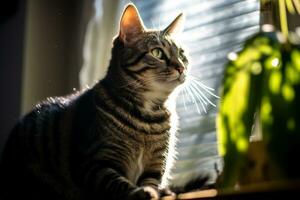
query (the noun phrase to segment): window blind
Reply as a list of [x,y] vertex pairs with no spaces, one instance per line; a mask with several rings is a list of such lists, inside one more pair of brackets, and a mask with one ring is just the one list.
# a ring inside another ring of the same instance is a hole
[[[259,30],[259,0],[192,0],[186,1],[182,0],[178,1],[168,0],[133,0],[133,2],[138,8],[147,28],[165,28],[180,12],[184,12],[186,16],[184,33],[183,34],[183,43],[188,47],[191,60],[191,74],[199,78],[201,82],[210,87],[215,89],[215,93],[218,94],[218,89],[222,80],[224,65],[227,61],[227,57],[228,53],[239,50],[245,40]],[[177,101],[177,111],[180,117],[177,149],[178,151],[177,160],[173,172],[174,182],[181,181],[195,173],[203,172],[212,173],[212,182],[216,176],[215,171],[215,167],[222,168],[222,162],[218,155],[217,148],[216,128],[215,121],[218,109],[210,105],[206,106],[207,112],[198,112],[192,101],[183,101],[184,97],[182,92]],[[218,106],[218,99],[208,95],[208,99]]]

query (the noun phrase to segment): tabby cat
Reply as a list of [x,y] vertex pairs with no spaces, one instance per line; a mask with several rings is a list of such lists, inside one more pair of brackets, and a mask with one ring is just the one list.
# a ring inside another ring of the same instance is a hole
[[20,120],[13,130],[5,148],[1,165],[1,190],[2,199],[49,199],[53,200],[62,199],[109,199],[113,200],[122,199],[130,200],[149,199],[158,199],[161,194],[172,194],[167,188],[169,175],[173,160],[175,140],[176,122],[176,114],[167,108],[166,103],[170,100],[170,95],[185,79],[188,62],[183,49],[177,45],[172,37],[182,26],[182,13],[164,31],[146,30],[135,6],[130,3],[125,9],[120,21],[120,30],[118,35],[113,41],[112,56],[106,76],[91,88],[65,97],[50,98],[46,101],[39,104],[29,113]]

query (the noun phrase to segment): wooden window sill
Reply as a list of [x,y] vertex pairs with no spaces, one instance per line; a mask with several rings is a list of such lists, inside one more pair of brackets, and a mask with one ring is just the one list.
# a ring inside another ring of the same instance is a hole
[[[300,194],[300,181],[292,181],[290,182],[269,182],[249,185],[245,186],[235,189],[231,189],[217,190],[213,189],[198,191],[191,192],[178,195],[177,199],[188,200],[216,200],[220,199],[229,200],[236,200],[240,199],[245,200],[261,200],[284,198],[293,199],[298,199]],[[170,200],[173,198],[168,197],[164,197],[163,200]]]

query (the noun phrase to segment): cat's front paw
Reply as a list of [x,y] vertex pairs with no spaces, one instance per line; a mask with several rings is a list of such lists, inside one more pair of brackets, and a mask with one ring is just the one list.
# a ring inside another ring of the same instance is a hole
[[161,197],[169,197],[164,199],[173,199],[171,200],[176,199],[176,194],[173,192],[168,188],[161,188],[163,189],[159,189],[160,198]]
[[129,195],[128,200],[158,200],[160,195],[159,194],[157,190],[149,186],[144,186],[146,187],[140,187],[132,191]]

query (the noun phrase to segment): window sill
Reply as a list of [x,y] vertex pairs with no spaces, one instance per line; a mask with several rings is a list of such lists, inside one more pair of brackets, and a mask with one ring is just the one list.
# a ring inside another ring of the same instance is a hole
[[[261,200],[283,198],[295,199],[295,195],[299,197],[300,193],[300,181],[293,181],[289,182],[269,182],[256,184],[252,184],[247,186],[243,186],[237,189],[231,189],[217,190],[213,189],[180,194],[177,199],[188,200],[216,200],[220,199],[225,200],[234,200],[241,199],[246,200],[250,199]],[[162,200],[170,200],[170,198],[166,197]]]

